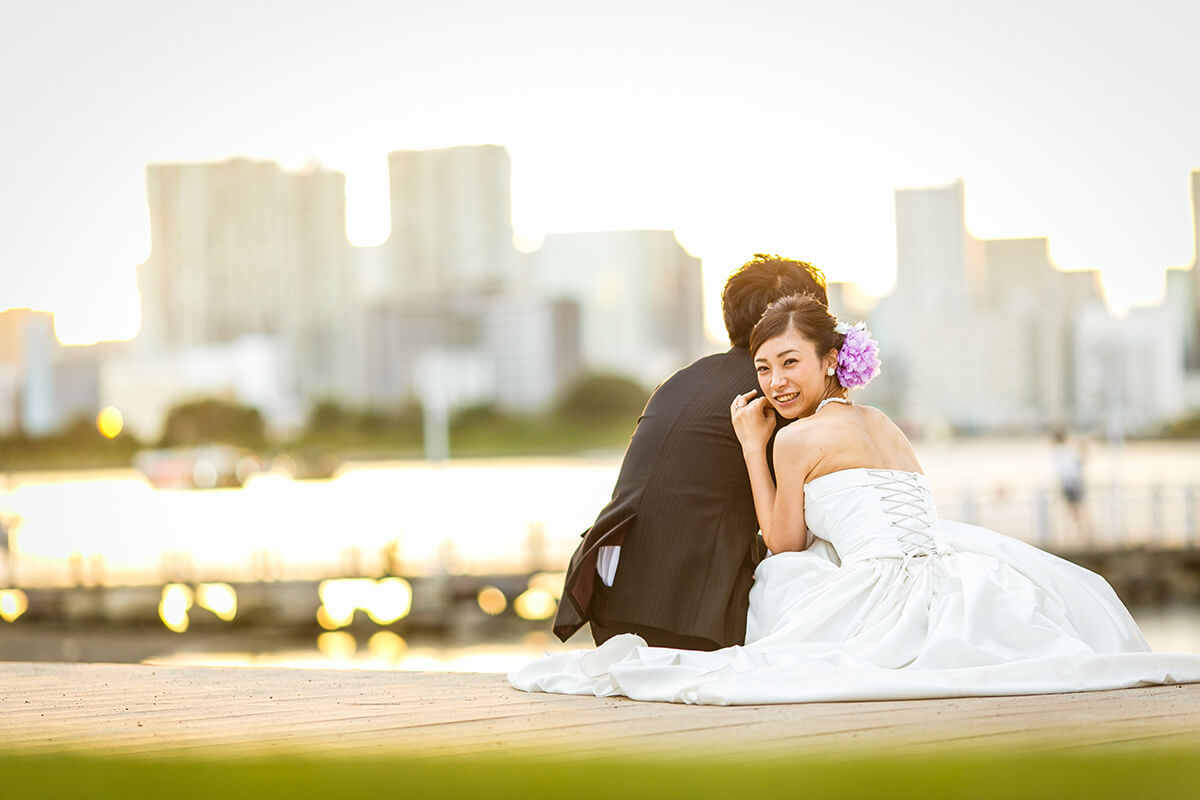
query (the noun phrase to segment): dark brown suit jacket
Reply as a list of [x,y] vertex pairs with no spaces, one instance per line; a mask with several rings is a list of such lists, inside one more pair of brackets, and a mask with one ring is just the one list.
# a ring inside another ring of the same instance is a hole
[[758,388],[751,358],[747,349],[734,347],[725,353],[705,357],[674,374],[651,395],[627,448],[611,502],[601,512],[571,559],[553,631],[564,641],[589,619],[589,607],[598,576],[594,570],[599,546],[621,545],[619,567],[606,599],[605,620],[648,626],[680,635],[707,639],[724,646],[743,643],[753,570],[764,554],[742,450],[731,425],[729,408],[735,395]]

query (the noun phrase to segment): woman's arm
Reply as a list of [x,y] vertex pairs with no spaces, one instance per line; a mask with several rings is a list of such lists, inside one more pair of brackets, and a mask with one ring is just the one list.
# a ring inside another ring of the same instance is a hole
[[[755,505],[766,545],[772,553],[806,550],[809,540],[804,513],[804,484],[809,468],[809,447],[803,443],[802,429],[794,423],[787,430],[787,435],[781,434],[776,437],[774,452],[775,474],[778,488],[772,483],[769,497],[770,507],[768,512],[769,528],[763,524],[763,512],[759,510],[759,493],[752,476],[752,488],[755,492]],[[770,481],[769,471],[765,477]],[[765,471],[765,457],[763,463]]]
[[796,441],[802,437],[803,422],[797,422],[776,437],[774,456],[775,476],[773,480],[767,461],[766,446],[775,425],[775,414],[764,397],[749,401],[756,391],[735,398],[731,411],[734,428],[741,444],[751,486],[757,520],[767,547],[773,553],[805,550],[809,541],[804,517],[803,485],[809,466],[802,459],[808,448]]
[[777,489],[768,467],[765,449],[765,445],[761,448],[747,447],[743,445],[743,454],[747,467],[754,503],[755,513],[767,547],[773,553],[778,551],[773,545],[770,533],[773,529],[773,520]]
[[731,406],[731,418],[735,433],[741,445],[751,485],[757,519],[764,536],[771,526],[771,517],[774,503],[775,487],[766,461],[766,446],[775,427],[775,413],[763,396],[750,400],[758,391],[752,391],[736,397]]

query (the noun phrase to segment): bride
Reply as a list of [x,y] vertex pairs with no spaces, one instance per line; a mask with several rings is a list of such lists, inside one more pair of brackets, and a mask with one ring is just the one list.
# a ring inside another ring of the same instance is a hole
[[[773,303],[753,330],[750,345],[761,389],[733,399],[730,416],[744,453],[762,536],[772,554],[758,566],[750,596],[745,645],[705,652],[650,647],[634,633],[614,637],[596,649],[547,656],[510,673],[509,680],[517,689],[691,703],[744,704],[1048,693],[1200,681],[1200,655],[1153,654],[1126,609],[1101,576],[988,529],[938,520],[929,485],[903,432],[880,410],[852,404],[847,390],[865,384],[879,371],[876,344],[864,327],[840,324],[812,296],[794,295]],[[773,413],[796,421],[776,434],[771,475],[765,451],[777,419]]]

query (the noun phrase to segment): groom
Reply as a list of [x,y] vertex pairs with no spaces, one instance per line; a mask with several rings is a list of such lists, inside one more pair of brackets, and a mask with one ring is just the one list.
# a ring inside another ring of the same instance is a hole
[[731,425],[729,407],[733,397],[757,388],[756,374],[748,348],[750,331],[771,301],[791,294],[808,292],[827,304],[823,273],[805,262],[758,254],[727,279],[722,298],[724,318],[732,349],[705,357],[676,372],[655,390],[641,415],[624,457],[611,502],[599,514],[571,559],[554,625],[554,633],[564,641],[588,621],[596,645],[619,633],[638,633],[652,646],[707,650],[743,643],[753,571],[764,555],[742,450]]

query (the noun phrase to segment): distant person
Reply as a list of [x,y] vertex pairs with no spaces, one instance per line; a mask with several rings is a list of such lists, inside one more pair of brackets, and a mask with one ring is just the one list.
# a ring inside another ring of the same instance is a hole
[[765,554],[760,537],[745,462],[729,416],[729,399],[756,387],[755,371],[748,349],[750,332],[771,301],[801,291],[827,303],[823,273],[808,263],[759,253],[727,279],[722,298],[724,321],[732,346],[728,351],[703,358],[671,375],[650,397],[628,445],[610,503],[599,514],[571,559],[553,631],[564,641],[587,622],[597,645],[616,634],[634,632],[655,645],[710,650],[743,642],[753,569]]
[[1083,501],[1084,495],[1083,455],[1081,448],[1069,440],[1065,431],[1057,428],[1052,435],[1053,445],[1053,457],[1060,490],[1074,523],[1076,535],[1081,539],[1087,539],[1087,520]]
[[[510,683],[523,690],[719,705],[1041,694],[1200,682],[1200,654],[1154,654],[1112,588],[1097,574],[996,531],[939,519],[930,485],[906,436],[881,410],[853,403],[849,390],[865,385],[880,369],[876,343],[864,326],[840,324],[817,299],[799,294],[773,303],[754,328],[749,345],[760,387],[728,397],[726,402],[749,475],[759,528],[770,553],[757,567],[749,600],[745,645],[712,651],[647,646],[646,638],[630,633],[614,636],[596,649],[549,655],[510,672]],[[681,514],[672,527],[684,534],[695,531]],[[819,539],[834,548],[836,559],[811,547]],[[708,579],[719,563],[692,565]],[[686,619],[698,607],[686,603],[675,610]],[[795,422],[775,434],[778,416]]]

